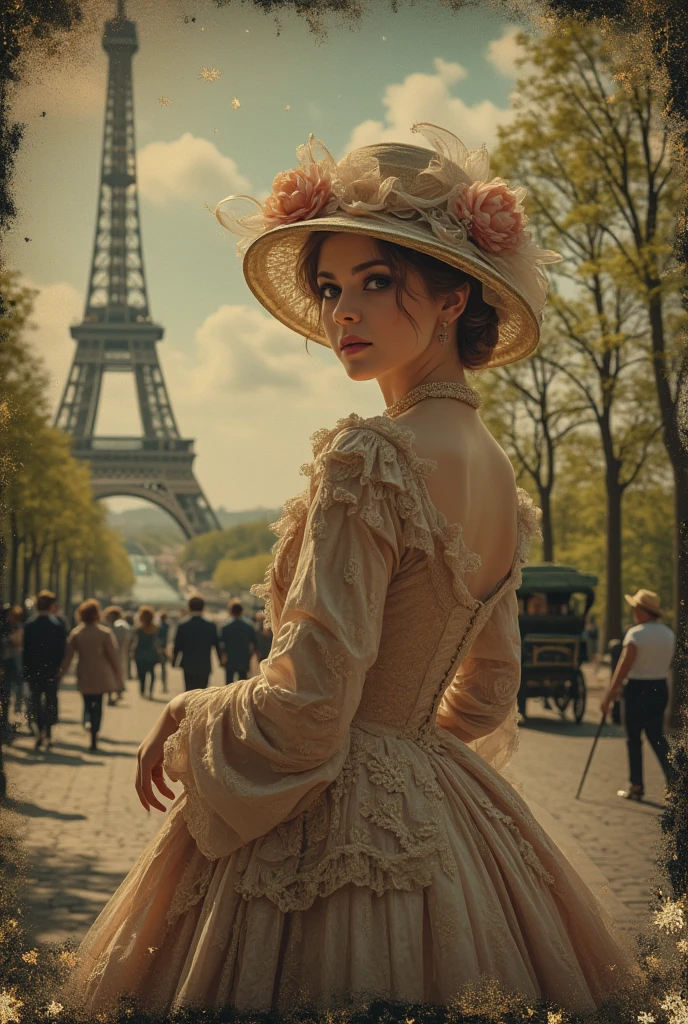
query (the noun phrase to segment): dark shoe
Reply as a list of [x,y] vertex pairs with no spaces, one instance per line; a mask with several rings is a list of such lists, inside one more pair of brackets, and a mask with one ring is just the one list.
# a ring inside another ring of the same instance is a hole
[[644,795],[644,791],[643,787],[631,785],[627,790],[621,790],[617,791],[617,796],[624,799],[630,800],[634,800],[638,802],[642,801]]
[[97,737],[95,734],[92,738],[90,746],[89,750],[93,751],[97,751],[99,749],[97,745]]

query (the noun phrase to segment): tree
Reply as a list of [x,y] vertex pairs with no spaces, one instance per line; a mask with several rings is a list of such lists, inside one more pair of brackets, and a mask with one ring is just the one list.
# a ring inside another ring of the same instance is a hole
[[529,478],[537,489],[538,503],[542,511],[543,559],[549,562],[555,561],[555,546],[552,501],[557,475],[559,449],[571,432],[590,422],[589,410],[551,358],[560,346],[552,331],[544,330],[541,350],[527,360],[495,370],[482,392],[486,401],[486,421],[501,440],[514,465],[518,483],[527,483],[523,477]]
[[[550,304],[554,328],[566,346],[566,359],[557,354],[549,361],[569,379],[587,403],[596,423],[602,448],[607,495],[607,636],[617,636],[621,627],[622,505],[624,494],[638,478],[661,428],[656,401],[644,382],[650,365],[648,289],[628,263],[635,226],[619,203],[610,176],[601,172],[600,166],[623,166],[627,192],[636,198],[636,220],[644,213],[654,225],[651,243],[646,244],[643,259],[652,257],[658,273],[668,271],[679,197],[666,156],[666,132],[659,123],[660,98],[647,80],[642,89],[643,118],[637,119],[638,96],[615,85],[616,60],[601,34],[593,27],[567,21],[556,35],[535,39],[520,36],[524,52],[521,66],[535,69],[519,78],[515,121],[501,131],[498,164],[529,187],[534,224],[543,244],[562,252],[565,262],[553,266],[556,282]],[[661,280],[662,304],[676,307],[679,281]]]
[[134,580],[125,550],[118,537],[105,527],[105,510],[94,501],[88,467],[72,457],[70,439],[48,424],[47,377],[27,339],[34,292],[19,286],[16,273],[0,275],[0,284],[9,314],[5,319],[5,342],[0,347],[0,449],[4,482],[4,506],[0,512],[0,528],[4,547],[9,550],[9,571],[6,590],[10,601],[16,603],[50,584],[69,606],[72,590],[80,573],[82,584],[99,586],[106,592],[110,589],[126,590]]

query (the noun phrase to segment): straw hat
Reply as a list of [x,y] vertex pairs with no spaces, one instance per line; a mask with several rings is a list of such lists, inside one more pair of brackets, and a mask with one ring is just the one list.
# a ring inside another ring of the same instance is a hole
[[625,595],[625,599],[631,607],[639,607],[653,614],[658,616],[662,615],[661,602],[659,597],[656,593],[646,589],[639,589],[634,596]]
[[521,204],[527,189],[510,187],[502,178],[489,179],[489,157],[485,147],[469,152],[455,135],[434,125],[416,124],[412,130],[422,135],[432,148],[389,142],[353,150],[338,163],[312,134],[308,145],[297,147],[298,167],[276,175],[271,194],[263,204],[249,196],[231,196],[219,202],[214,212],[222,225],[243,238],[237,245],[247,283],[258,300],[276,318],[296,332],[329,347],[320,323],[319,306],[298,288],[295,271],[301,248],[312,232],[347,232],[382,239],[425,253],[481,280],[484,300],[496,308],[499,319],[499,339],[488,366],[504,365],[529,355],[536,347],[549,283],[540,265],[560,261],[558,253],[537,248],[525,228],[527,218]]

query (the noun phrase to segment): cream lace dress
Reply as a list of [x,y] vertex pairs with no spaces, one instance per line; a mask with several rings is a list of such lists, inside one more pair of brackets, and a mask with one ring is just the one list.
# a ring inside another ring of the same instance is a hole
[[165,771],[185,786],[154,841],[148,845],[89,931],[67,988],[93,1011],[104,1009],[125,992],[134,992],[149,1009],[163,1012],[186,1004],[284,1010],[302,998],[324,1005],[375,996],[406,1001],[448,1002],[463,984],[486,974],[531,997],[548,996],[574,1011],[592,1008],[628,976],[628,962],[589,890],[536,822],[524,802],[500,773],[517,743],[515,702],[520,670],[516,591],[531,536],[537,533],[537,511],[525,493],[520,493],[519,540],[510,574],[484,603],[471,598],[464,579],[480,562],[463,544],[460,525],[449,525],[431,503],[424,479],[435,465],[414,455],[412,432],[388,418],[352,416],[315,435],[309,489],[285,506],[268,582],[260,589],[271,611],[275,641],[258,677],[193,693],[180,728],[165,744]]

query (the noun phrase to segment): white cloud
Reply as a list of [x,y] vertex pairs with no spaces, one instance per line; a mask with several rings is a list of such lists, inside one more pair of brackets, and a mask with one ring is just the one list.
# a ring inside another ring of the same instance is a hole
[[513,116],[511,109],[501,108],[487,99],[471,106],[452,94],[452,88],[468,76],[464,66],[436,57],[434,61],[435,73],[411,73],[402,82],[387,85],[382,97],[382,104],[385,110],[385,121],[371,119],[361,122],[353,130],[343,152],[374,143],[392,141],[424,145],[424,139],[409,130],[415,122],[430,122],[452,131],[470,148],[476,148],[484,143],[491,147],[496,143],[498,125],[509,123]]
[[489,42],[485,54],[486,61],[498,73],[506,77],[515,78],[529,73],[535,69],[529,61],[520,67],[516,67],[516,60],[524,55],[523,48],[517,43],[517,38],[524,30],[517,26],[505,26],[500,37]]
[[246,305],[224,305],[209,315],[195,333],[191,347],[177,345],[171,336],[160,352],[165,377],[182,436],[196,438],[197,461],[194,469],[211,502],[233,508],[261,505],[273,508],[305,487],[298,468],[311,458],[309,435],[320,426],[333,426],[339,418],[354,410],[369,416],[384,407],[376,382],[358,383],[350,381],[332,351],[310,342],[307,351],[303,340],[259,308]]
[[205,201],[213,207],[218,199],[234,193],[250,192],[251,184],[240,172],[235,161],[231,158],[223,155],[211,141],[194,136],[187,132],[172,142],[157,141],[147,144],[137,154],[137,167],[139,191],[142,197],[160,206],[165,206],[171,201]]
[[68,282],[57,282],[43,287],[31,281],[25,280],[21,283],[38,291],[30,323],[34,328],[30,335],[31,344],[43,361],[50,379],[49,394],[51,408],[55,410],[62,393],[76,348],[76,344],[69,334],[70,326],[81,321],[84,309],[84,296]]

